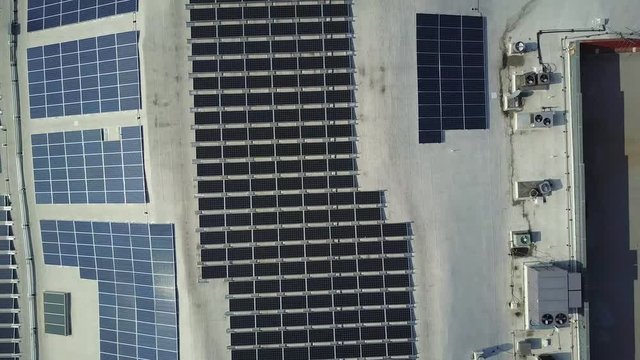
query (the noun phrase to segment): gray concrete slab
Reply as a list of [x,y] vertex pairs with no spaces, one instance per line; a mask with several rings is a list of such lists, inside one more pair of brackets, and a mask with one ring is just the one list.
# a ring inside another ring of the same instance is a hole
[[[549,0],[481,2],[480,8],[488,23],[488,84],[490,96],[490,129],[474,131],[447,131],[443,145],[417,145],[417,97],[415,31],[415,12],[474,15],[475,2],[399,0],[363,0],[354,2],[357,82],[360,187],[365,190],[387,189],[387,217],[392,221],[413,220],[418,344],[421,359],[467,359],[473,349],[495,350],[493,359],[512,359],[513,330],[523,328],[523,320],[508,309],[508,302],[520,299],[521,280],[517,264],[507,255],[509,231],[530,228],[541,233],[534,259],[566,262],[570,254],[566,137],[563,126],[544,132],[511,134],[511,120],[500,111],[498,96],[504,86],[501,77],[503,39],[535,40],[535,32],[542,28],[591,26],[594,17],[610,17],[614,30],[635,25],[634,12],[640,5],[631,0],[593,0],[588,7],[581,0],[558,2]],[[146,169],[151,202],[147,205],[117,206],[70,206],[60,213],[55,206],[34,205],[33,195],[28,198],[34,224],[41,218],[106,219],[128,221],[170,222],[175,223],[180,315],[180,349],[182,359],[228,358],[226,283],[221,281],[199,282],[195,205],[192,138],[187,53],[187,18],[183,1],[140,1],[140,12],[21,36],[21,64],[25,64],[24,49],[31,46],[139,28],[141,35],[141,55],[143,106],[141,111],[41,120],[24,119],[26,145],[31,132],[39,132],[137,124],[144,125]],[[43,267],[37,224],[33,229],[38,273],[48,273],[39,279],[38,289],[68,289],[82,297],[88,310],[96,290],[70,273],[75,269]],[[543,202],[514,204],[511,193],[514,181],[557,177],[565,186]],[[87,347],[77,358],[93,358],[98,345],[96,333],[86,329],[96,325],[87,317],[70,341]],[[554,84],[549,91],[529,99],[526,111],[533,111],[543,105],[564,106],[562,84]],[[560,35],[544,37],[543,55],[558,71],[562,70]],[[43,339],[41,353],[54,360],[69,345]],[[573,333],[562,332],[558,348],[568,352]],[[1,71],[0,92],[7,93],[8,73]],[[25,170],[27,184],[32,184],[32,166],[27,160]],[[22,109],[28,109],[26,85],[22,84]],[[524,67],[531,68],[536,64],[535,54],[529,54]],[[26,5],[23,1],[21,15],[24,23]],[[26,69],[22,65],[21,80],[26,79]],[[27,147],[24,154],[29,160],[31,150]],[[12,112],[3,99],[6,112]],[[569,353],[565,359],[576,359]]]

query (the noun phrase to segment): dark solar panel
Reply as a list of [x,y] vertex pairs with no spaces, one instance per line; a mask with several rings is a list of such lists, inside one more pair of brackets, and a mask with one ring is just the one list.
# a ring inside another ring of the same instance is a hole
[[[384,219],[382,193],[378,191],[357,191],[355,152],[354,96],[353,89],[340,87],[353,85],[354,60],[351,54],[327,52],[352,50],[351,4],[282,4],[256,0],[246,7],[244,1],[224,1],[225,6],[191,11],[192,21],[225,20],[219,25],[192,25],[192,38],[209,39],[226,38],[230,41],[192,43],[191,54],[224,55],[218,60],[193,60],[193,71],[201,73],[225,72],[219,76],[193,77],[193,90],[214,90],[194,95],[194,106],[208,111],[194,113],[196,125],[222,125],[194,130],[196,141],[211,146],[196,146],[196,158],[211,162],[196,165],[198,175],[210,177],[198,182],[198,209],[217,212],[200,214],[200,227],[206,227],[200,236],[203,278],[228,278],[230,319],[231,335],[231,345],[248,348],[231,349],[232,359],[327,359],[410,354],[404,345],[387,346],[386,338],[413,340],[412,325],[394,324],[410,328],[386,328],[386,318],[400,319],[408,317],[404,312],[386,313],[385,306],[412,306],[411,275],[379,272],[411,270],[408,224],[387,224]],[[462,61],[469,65],[484,61],[469,43],[479,35],[470,31],[460,34]],[[459,93],[482,86],[478,73],[468,69],[460,72],[469,81],[467,90],[449,90],[444,105],[455,105]],[[248,22],[244,20],[274,18],[287,20]],[[442,88],[453,89],[457,83],[443,81]],[[468,114],[482,110],[469,106],[463,109]],[[433,61],[433,57],[421,54],[420,59]],[[443,52],[443,57],[454,63],[448,52]],[[364,340],[368,343],[333,343]],[[452,69],[449,76],[457,75],[457,69]],[[326,85],[340,88],[318,89]],[[266,41],[258,37],[275,36]],[[289,35],[304,36],[293,40]],[[224,142],[217,146],[210,142]]]
[[443,130],[466,129],[485,129],[487,125],[485,75],[485,31],[484,18],[478,17],[425,14],[417,14],[418,84],[419,124],[419,143],[437,143],[443,141]]

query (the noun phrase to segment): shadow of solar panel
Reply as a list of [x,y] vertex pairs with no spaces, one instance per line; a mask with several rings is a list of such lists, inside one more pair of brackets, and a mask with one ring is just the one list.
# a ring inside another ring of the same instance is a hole
[[332,296],[330,295],[310,295],[312,296],[308,296],[307,300],[308,304],[308,307],[312,309],[315,308],[328,308],[332,307]]
[[[298,70],[298,62],[296,58],[272,58],[272,70]],[[274,102],[277,104],[297,104],[297,93],[291,93],[287,95],[283,95],[283,93],[274,93],[274,97],[279,94],[279,101]]]
[[280,314],[272,314],[268,315],[256,315],[256,326],[259,327],[266,328],[273,327],[277,327],[281,326],[281,318]]
[[258,332],[257,335],[257,344],[259,345],[263,345],[278,344],[282,343],[282,333],[280,332]]
[[[285,344],[300,343],[305,343],[309,341],[309,337],[306,330],[293,330],[289,331],[284,331],[283,334],[283,341]],[[307,351],[308,350],[304,349],[304,355],[306,355]]]
[[286,262],[280,264],[280,271],[282,275],[295,275],[304,274],[305,272],[305,263],[303,262]]
[[382,288],[384,284],[383,280],[383,276],[379,275],[374,275],[376,276],[360,276],[358,280],[359,280],[359,284],[360,288],[367,289],[369,289]]
[[415,335],[411,326],[409,325],[397,325],[393,326],[387,326],[387,337],[391,339],[413,339]]
[[336,210],[331,210],[330,213],[330,217],[332,222],[341,222],[354,221],[355,219],[355,213],[354,209],[340,209]]
[[304,296],[288,296],[282,298],[282,305],[283,309],[303,309],[307,307],[306,301],[306,297]]
[[229,301],[230,307],[230,311],[253,311],[254,309],[254,299],[249,298],[245,298],[243,299],[230,299]]
[[[214,26],[192,26],[191,29],[191,37],[194,38],[215,38],[216,36],[216,27]],[[199,10],[205,10],[203,9],[196,9]],[[193,19],[193,15],[192,13],[192,17]]]
[[274,259],[278,258],[278,247],[276,246],[256,246],[254,249],[254,258],[257,259]]
[[263,208],[276,207],[277,205],[276,200],[276,196],[274,195],[260,195],[258,196],[253,196],[252,199],[252,207],[257,208]]
[[306,288],[304,279],[285,279],[281,280],[281,291],[284,292],[301,292],[305,291]]
[[385,283],[386,287],[390,288],[397,287],[408,287],[412,286],[411,277],[410,275],[406,274],[399,274],[397,275],[385,275]]
[[250,156],[253,157],[269,157],[274,155],[275,153],[274,149],[274,145],[268,144],[266,145],[251,145],[250,148]]
[[410,292],[402,291],[395,291],[393,292],[389,292],[385,293],[385,298],[386,304],[391,305],[407,305],[411,304],[411,296]]
[[228,268],[228,277],[250,277],[254,275],[253,272],[253,267],[250,265],[229,265]]
[[267,213],[256,213],[252,214],[253,224],[254,225],[274,225],[278,223],[278,213],[273,212],[269,212]]
[[410,263],[408,258],[402,257],[399,257],[395,258],[390,258],[384,259],[384,266],[386,271],[411,270],[410,269]]
[[[302,206],[302,195],[300,194],[289,194],[287,195],[279,195],[278,198],[278,206],[281,207],[289,207]],[[298,164],[300,163],[296,161],[297,165]]]
[[331,312],[310,312],[308,315],[308,319],[309,325],[313,326],[316,325],[328,325],[333,324],[333,313]]
[[231,329],[254,328],[256,325],[256,318],[254,315],[236,316],[232,315],[231,317],[230,315],[230,325]]
[[[377,292],[370,292],[366,293],[363,293],[359,294],[360,305],[363,306],[375,306],[384,305],[384,298],[383,293]],[[362,277],[359,279],[362,280]]]
[[255,333],[249,332],[240,332],[236,333],[231,333],[231,345],[234,346],[242,346],[255,345],[256,343],[256,337]]
[[294,40],[278,40],[276,41],[272,41],[271,44],[271,52],[274,53],[293,53],[297,52],[297,42]]
[[280,246],[279,253],[280,251],[280,257],[285,258],[292,258],[303,257],[304,255],[304,245],[287,245],[283,246]]
[[260,281],[256,281],[255,284],[255,292],[258,293],[275,293],[280,291],[280,284],[278,280],[262,280]]
[[258,359],[271,360],[271,359],[276,360],[282,359],[282,349],[258,349]]
[[251,182],[251,191],[275,191],[276,189],[276,180],[274,179],[252,179]]
[[280,275],[279,267],[277,263],[265,263],[263,264],[255,264],[254,267],[254,271],[256,276],[276,276]]
[[386,309],[386,317],[388,322],[404,322],[411,321],[412,317],[411,310],[407,308],[396,308],[394,309]]
[[254,292],[254,283],[251,281],[240,281],[236,282],[229,282],[229,292],[231,295],[250,294]]
[[383,263],[382,264],[382,259],[377,259],[373,258],[375,259],[358,259],[358,271],[363,272],[382,271]]

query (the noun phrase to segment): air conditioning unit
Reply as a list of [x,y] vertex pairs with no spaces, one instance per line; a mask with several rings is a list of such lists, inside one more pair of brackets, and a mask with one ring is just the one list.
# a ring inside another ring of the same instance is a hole
[[550,82],[550,72],[531,72],[527,72],[521,75],[517,75],[515,84],[517,89],[522,90],[529,90],[548,89]]
[[511,250],[511,255],[520,257],[529,256],[531,252],[532,246],[532,239],[531,234],[528,230],[521,231],[511,231],[511,242],[510,246]]
[[550,111],[546,111],[540,112],[531,113],[530,122],[530,126],[533,128],[551,128],[555,122],[553,120],[554,116],[554,112]]

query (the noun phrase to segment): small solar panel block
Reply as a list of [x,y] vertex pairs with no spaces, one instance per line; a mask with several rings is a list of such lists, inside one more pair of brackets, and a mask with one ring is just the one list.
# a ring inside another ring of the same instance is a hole
[[485,38],[486,28],[484,17],[429,14],[417,14],[417,55],[419,132],[418,139],[419,143],[443,143],[443,131],[462,129],[487,129],[487,111]]
[[[178,330],[177,321],[178,309],[175,276],[174,227],[170,224],[152,224],[49,220],[41,220],[40,225],[45,264],[78,268],[80,278],[97,282],[97,295],[99,310],[100,358],[116,358],[119,354],[136,359],[138,354],[160,354],[163,359],[178,360]],[[73,304],[64,293],[44,292],[45,331],[50,333],[65,334],[63,322]],[[233,303],[234,308],[249,309],[252,303]]]
[[104,141],[104,129],[95,129],[36,134],[31,135],[34,172],[34,184],[37,204],[47,204],[147,203],[146,184],[144,170],[142,127],[138,126],[124,127],[119,130],[120,140]]
[[124,13],[134,12],[138,10],[138,0],[113,0],[87,1],[61,0],[28,0],[27,25],[27,31],[30,32],[93,20]]
[[[383,208],[384,197],[381,191],[358,191],[356,160],[355,99],[352,88],[354,71],[351,4],[290,4],[260,1],[249,4],[236,0],[190,0],[194,4],[214,4],[210,6],[190,9],[192,38],[202,39],[191,44],[191,55],[220,55],[216,60],[193,59],[193,90],[205,90],[194,93],[195,125],[212,125],[194,129],[198,177],[198,201],[200,213],[203,278],[226,278],[229,283],[229,303],[232,359],[289,359],[293,360],[405,356],[404,345],[388,347],[388,338],[410,343],[414,338],[403,329],[386,330],[391,326],[411,326],[406,323],[387,324],[387,307],[412,306],[409,224],[386,223]],[[483,65],[485,59],[474,56],[475,45],[461,45],[460,65],[445,51],[443,58],[457,69],[446,69],[448,78],[478,76],[474,69],[461,70],[464,60],[469,67]],[[464,97],[472,89],[459,90],[446,85],[445,105],[454,105]],[[391,312],[388,318],[399,319],[404,314]],[[431,61],[440,55],[419,57]],[[451,49],[451,44],[443,43],[443,50]],[[476,90],[479,83],[466,82]],[[468,106],[465,111],[479,111]]]
[[30,115],[32,119],[46,118],[140,109],[141,104],[138,47],[138,31],[125,32],[28,48],[27,55],[29,102]]

